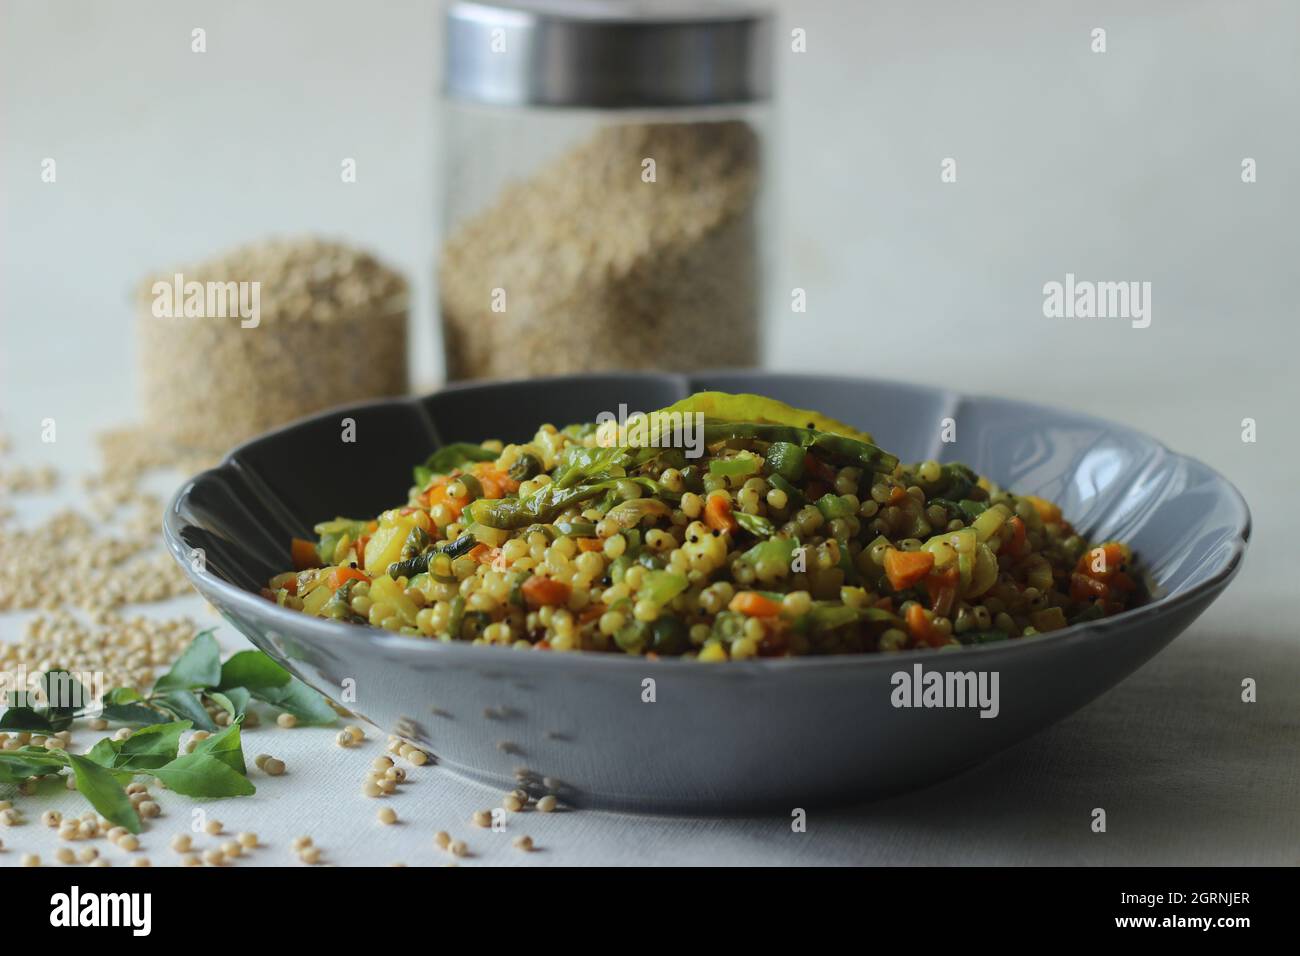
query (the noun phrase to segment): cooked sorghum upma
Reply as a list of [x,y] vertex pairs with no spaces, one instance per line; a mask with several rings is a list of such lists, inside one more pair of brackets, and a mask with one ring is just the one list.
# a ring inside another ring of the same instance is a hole
[[1121,611],[1139,598],[1129,548],[1116,541],[1092,546],[1047,499],[1005,491],[962,464],[927,461],[909,465],[876,447],[869,436],[837,421],[760,396],[700,393],[659,412],[560,428],[544,424],[529,443],[448,444],[415,468],[407,502],[372,519],[337,518],[315,526],[318,541],[293,540],[295,570],[273,577],[263,595],[295,610],[423,638],[559,651],[584,650],[716,660],[951,647],[1028,637]]

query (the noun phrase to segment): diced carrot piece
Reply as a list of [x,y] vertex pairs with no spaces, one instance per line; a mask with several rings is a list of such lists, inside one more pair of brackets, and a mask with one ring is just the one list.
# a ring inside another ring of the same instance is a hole
[[1106,600],[1110,594],[1110,588],[1108,584],[1093,577],[1077,572],[1070,577],[1070,594],[1072,599],[1080,602],[1095,599]]
[[517,491],[520,483],[509,476],[508,472],[498,468],[492,462],[478,462],[470,467],[469,472],[477,478],[483,488],[485,497],[491,499],[498,499]]
[[1114,591],[1129,592],[1136,590],[1137,585],[1133,578],[1125,572],[1120,571],[1115,573],[1107,583]]
[[934,565],[934,555],[927,551],[902,551],[891,548],[885,552],[884,567],[891,586],[897,591],[912,587],[928,575]]
[[1012,529],[1012,536],[1008,545],[1008,553],[1014,557],[1020,557],[1025,551],[1027,546],[1026,541],[1026,528],[1022,519],[1018,516],[1012,516],[1006,524]]
[[925,586],[933,604],[939,593],[945,589],[958,587],[960,580],[960,571],[957,563],[953,563],[943,570],[932,570],[924,580]]
[[332,570],[327,577],[326,582],[331,589],[337,589],[350,579],[369,581],[369,577],[361,570],[346,566],[341,566]]
[[567,602],[571,593],[571,589],[569,585],[544,576],[534,575],[524,582],[521,589],[522,594],[529,607],[535,609],[545,606],[561,605]]
[[469,497],[453,497],[447,492],[448,484],[442,484],[430,490],[427,497],[430,509],[442,504],[448,507],[452,512],[454,519],[459,519],[463,510],[469,503]]
[[907,627],[914,639],[923,644],[934,645],[942,635],[932,627],[931,619],[924,609],[918,604],[911,604],[908,609],[905,618]]
[[1061,509],[1054,503],[1038,496],[1026,495],[1025,499],[1030,503],[1044,523],[1052,524],[1059,523],[1062,518]]
[[579,549],[585,552],[590,552],[601,551],[604,547],[604,541],[599,538],[579,538],[577,541]]
[[357,564],[361,567],[365,567],[365,551],[366,545],[372,536],[368,535],[363,535],[358,538],[356,546]]
[[1128,548],[1120,542],[1111,541],[1084,553],[1076,566],[1076,572],[1103,581],[1108,581],[1128,563],[1130,556]]
[[468,551],[466,556],[471,558],[480,563],[488,563],[488,556],[492,549],[487,544],[481,543],[477,543]]
[[578,617],[579,624],[585,624],[595,620],[602,616],[608,608],[603,604],[598,603],[589,606],[581,611]]
[[426,507],[431,507],[431,496],[434,489],[446,485],[449,480],[446,476],[433,476],[417,497]]
[[293,563],[296,570],[304,570],[320,566],[320,562],[317,552],[316,543],[303,539],[293,538],[291,542],[291,554]]
[[907,492],[902,486],[896,486],[891,489],[888,505],[897,505],[903,502],[907,497]]
[[774,617],[779,616],[781,609],[781,604],[762,594],[754,591],[741,591],[734,595],[729,605],[731,611],[740,613],[753,617]]
[[739,529],[739,525],[733,515],[730,500],[723,494],[712,494],[707,499],[704,512],[705,524],[712,529],[722,532],[733,533]]
[[894,612],[894,604],[892,596],[886,596],[877,601],[873,605],[873,607],[890,612]]

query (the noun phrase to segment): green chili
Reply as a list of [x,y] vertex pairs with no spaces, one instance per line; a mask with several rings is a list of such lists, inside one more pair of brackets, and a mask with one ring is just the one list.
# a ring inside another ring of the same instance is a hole
[[523,453],[517,458],[508,471],[509,478],[520,482],[534,478],[543,471],[543,464],[536,456],[529,453]]
[[428,572],[430,563],[433,558],[440,555],[446,555],[452,558],[460,557],[473,548],[477,542],[472,534],[463,534],[454,541],[444,543],[404,560],[395,562],[389,566],[386,572],[391,578],[405,577],[410,578],[420,573]]
[[785,442],[799,446],[804,449],[819,449],[831,457],[864,467],[874,472],[890,473],[898,464],[898,459],[873,445],[840,435],[792,426],[761,423],[706,421],[703,431],[705,445],[740,439],[748,439],[772,442]]
[[805,452],[801,445],[784,441],[775,441],[769,446],[766,457],[766,463],[770,472],[788,482],[798,482],[803,476]]
[[776,533],[776,528],[770,520],[764,517],[747,513],[742,511],[734,511],[733,516],[742,529],[749,533],[761,538],[768,538]]

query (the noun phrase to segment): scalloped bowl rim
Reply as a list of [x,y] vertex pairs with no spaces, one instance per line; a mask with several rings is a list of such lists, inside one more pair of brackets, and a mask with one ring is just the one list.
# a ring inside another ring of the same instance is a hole
[[[207,475],[227,469],[242,470],[236,456],[251,446],[271,442],[289,431],[351,411],[403,405],[416,407],[433,396],[461,390],[524,383],[563,383],[583,380],[587,375],[577,374],[526,379],[476,380],[452,383],[425,394],[343,404],[305,416],[237,445],[214,467],[185,480],[173,495],[164,514],[163,535],[169,550],[201,595],[209,587],[240,610],[267,620],[268,628],[312,636],[331,641],[345,640],[357,648],[368,647],[391,657],[391,652],[437,654],[456,659],[465,654],[478,663],[487,663],[508,649],[394,635],[380,629],[318,618],[272,604],[263,597],[206,572],[195,572],[190,563],[190,549],[181,536],[181,507],[193,486]],[[921,389],[952,399],[999,402],[1022,409],[1058,412],[1082,423],[1125,432],[1171,457],[1204,468],[1232,497],[1240,511],[1230,556],[1207,578],[1186,589],[1160,596],[1119,614],[1024,639],[965,646],[955,652],[959,656],[1032,652],[1029,648],[1048,648],[1087,640],[1109,628],[1160,616],[1223,588],[1238,574],[1250,539],[1252,520],[1248,505],[1238,489],[1222,474],[1195,458],[1172,451],[1160,441],[1136,429],[1085,413],[1024,400],[962,393],[939,387],[868,376],[827,375],[818,377],[827,382],[871,383],[887,387]],[[726,662],[718,669],[723,672],[764,673],[792,668],[867,666],[897,668],[900,664],[932,660],[937,650],[913,649],[887,654],[872,653],[765,658]],[[651,668],[697,666],[698,662],[669,657],[651,660],[641,656],[599,652],[532,654],[528,659],[540,666],[573,667],[586,661],[602,667]],[[765,376],[800,375],[796,371],[712,370],[713,374]],[[614,372],[601,374],[650,379],[672,377],[672,372]],[[692,377],[708,377],[710,370],[690,373]]]

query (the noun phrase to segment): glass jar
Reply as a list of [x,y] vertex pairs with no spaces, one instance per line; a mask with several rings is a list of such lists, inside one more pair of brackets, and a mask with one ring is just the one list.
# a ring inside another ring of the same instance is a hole
[[677,9],[622,2],[539,2],[455,2],[446,11],[444,60],[442,234],[436,280],[448,379],[501,378],[614,369],[684,370],[757,364],[760,354],[763,299],[772,29],[766,10],[694,3]]

